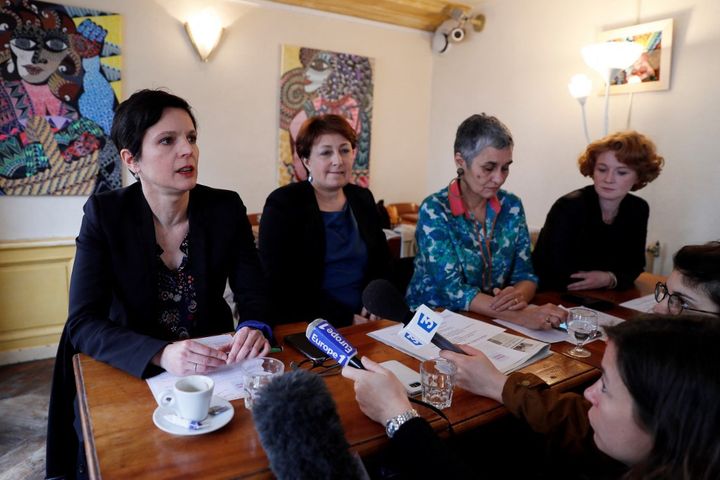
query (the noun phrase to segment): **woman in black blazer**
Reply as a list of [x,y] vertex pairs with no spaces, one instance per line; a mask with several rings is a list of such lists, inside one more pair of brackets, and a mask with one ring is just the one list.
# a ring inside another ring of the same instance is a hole
[[[118,107],[111,134],[123,161],[139,182],[121,189],[91,196],[85,205],[70,286],[69,315],[58,347],[49,414],[47,453],[47,476],[73,478],[84,474],[81,433],[73,430],[75,387],[71,361],[73,354],[82,352],[142,379],[166,370],[176,375],[210,372],[222,365],[268,353],[270,329],[265,322],[265,285],[246,210],[237,193],[197,185],[198,146],[195,120],[187,101],[163,91],[144,90],[136,93]],[[222,295],[228,280],[239,306],[240,324],[231,344],[217,350],[190,339],[233,331],[233,316]]]
[[356,151],[357,136],[344,118],[337,115],[322,115],[308,119],[298,132],[295,148],[309,174],[308,180],[282,187],[271,193],[266,202],[260,222],[259,245],[261,259],[270,283],[270,310],[274,323],[287,323],[324,318],[337,327],[368,321],[361,302],[361,292],[370,280],[389,276],[390,254],[371,191],[349,183]]

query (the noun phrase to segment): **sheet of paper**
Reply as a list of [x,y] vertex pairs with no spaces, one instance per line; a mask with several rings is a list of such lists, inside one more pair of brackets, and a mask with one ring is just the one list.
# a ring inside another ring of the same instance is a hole
[[[240,372],[240,367],[241,363],[237,363],[225,367],[205,375],[213,379],[215,383],[213,394],[224,399],[229,401],[244,398],[245,394],[242,383],[242,376]],[[163,392],[172,388],[176,381],[181,377],[175,376],[167,372],[145,379],[156,401],[159,395]],[[232,341],[232,336],[228,334],[201,338],[194,341],[216,348],[226,345]]]
[[[504,372],[512,371],[527,363],[531,359],[540,359],[549,354],[549,345],[540,342],[505,333],[503,328],[480,321],[446,310],[440,314],[445,318],[438,332],[453,343],[470,345],[486,354],[497,368]],[[370,337],[397,349],[420,360],[426,360],[439,356],[439,348],[431,344],[420,347],[415,347],[397,334],[403,326],[398,324],[368,333]]]
[[504,327],[512,329],[528,337],[547,343],[557,343],[565,341],[568,341],[568,333],[564,331],[554,329],[544,330],[535,330],[520,326],[511,322],[499,319],[493,319],[494,322]]
[[620,304],[620,306],[642,312],[650,312],[657,303],[655,299],[654,294],[650,294],[645,296],[634,299]]

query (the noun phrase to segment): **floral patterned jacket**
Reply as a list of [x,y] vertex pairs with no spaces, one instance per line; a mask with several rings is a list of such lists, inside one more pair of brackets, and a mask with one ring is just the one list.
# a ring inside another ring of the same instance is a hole
[[511,193],[501,190],[489,201],[484,226],[467,213],[460,199],[458,185],[454,183],[425,199],[420,208],[416,234],[418,253],[415,259],[415,270],[407,291],[407,300],[410,307],[414,309],[423,304],[433,307],[442,307],[452,310],[468,310],[472,299],[480,292],[490,293],[496,287],[501,288],[526,280],[538,283],[532,267],[530,239],[523,207],[519,198]]

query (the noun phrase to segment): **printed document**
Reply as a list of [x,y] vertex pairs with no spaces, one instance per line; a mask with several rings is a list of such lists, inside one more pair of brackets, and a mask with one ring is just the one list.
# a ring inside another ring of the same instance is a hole
[[[451,342],[457,344],[467,344],[485,353],[497,368],[504,373],[511,372],[550,355],[549,344],[507,333],[503,328],[446,310],[439,314],[445,319],[437,332],[443,336]],[[422,361],[434,358],[439,356],[439,348],[431,344],[420,347],[415,347],[397,334],[404,325],[398,324],[368,333],[369,336],[398,350]]]

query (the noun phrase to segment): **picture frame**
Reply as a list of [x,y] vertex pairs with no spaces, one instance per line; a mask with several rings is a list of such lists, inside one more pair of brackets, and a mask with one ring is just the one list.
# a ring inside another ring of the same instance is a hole
[[610,94],[666,90],[670,88],[672,43],[673,39],[673,18],[662,20],[621,28],[604,31],[599,36],[599,41],[632,41],[642,44],[645,50],[639,59],[631,66],[615,74],[611,79]]

